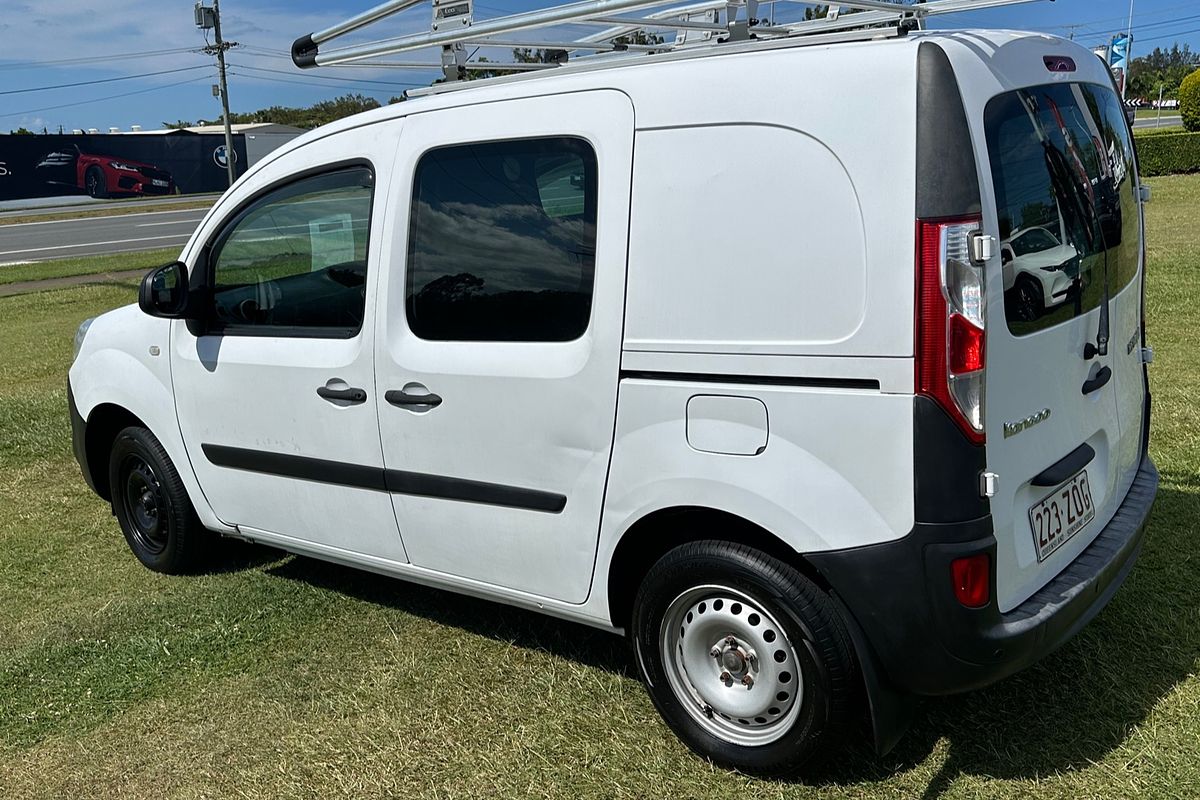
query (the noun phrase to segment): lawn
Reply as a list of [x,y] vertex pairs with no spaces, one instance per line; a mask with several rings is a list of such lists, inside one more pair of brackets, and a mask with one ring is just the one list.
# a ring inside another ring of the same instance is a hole
[[127,253],[51,260],[0,266],[0,285],[62,277],[116,273],[132,270],[144,270],[171,262],[178,258],[181,247]]
[[1157,355],[1152,374],[1155,410],[1152,450],[1162,472],[1161,490],[1142,558],[1110,606],[1071,643],[1029,670],[981,692],[923,702],[915,725],[896,750],[881,760],[857,745],[804,782],[762,782],[710,767],[691,755],[661,723],[636,678],[622,640],[572,624],[258,548],[230,544],[224,568],[201,577],[173,578],[144,571],[129,553],[104,503],[88,493],[71,458],[64,381],[77,321],[134,298],[132,280],[0,299],[0,785],[4,797],[546,797],[1179,798],[1200,796],[1200,409],[1193,395],[1200,378],[1192,342],[1200,322],[1200,176],[1154,179],[1149,218],[1150,255],[1149,330]]

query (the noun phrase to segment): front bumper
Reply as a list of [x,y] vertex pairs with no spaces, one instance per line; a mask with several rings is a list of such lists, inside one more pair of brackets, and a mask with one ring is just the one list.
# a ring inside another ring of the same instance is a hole
[[74,399],[72,388],[68,380],[67,389],[67,394],[72,433],[72,446],[75,457],[80,466],[83,477],[88,486],[93,492],[97,491],[95,482],[88,464],[86,448],[86,423],[79,412]]
[[995,543],[990,516],[961,524],[917,524],[911,534],[900,541],[810,556],[811,561],[830,584],[869,643],[873,657],[893,688],[924,695],[948,694],[985,686],[1024,668],[1062,645],[1105,607],[1136,561],[1158,485],[1158,471],[1146,454],[1129,491],[1111,521],[1072,563],[1019,607],[1001,614],[994,599],[982,609],[966,609],[953,597],[949,563],[957,557],[989,551],[995,565]]

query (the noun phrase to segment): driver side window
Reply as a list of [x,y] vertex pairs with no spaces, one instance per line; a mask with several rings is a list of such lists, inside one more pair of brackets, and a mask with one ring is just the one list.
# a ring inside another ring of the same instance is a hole
[[211,312],[209,333],[350,338],[358,333],[364,319],[367,255],[373,187],[372,171],[365,167],[353,167],[302,179],[264,194],[244,209],[216,239],[210,255]]

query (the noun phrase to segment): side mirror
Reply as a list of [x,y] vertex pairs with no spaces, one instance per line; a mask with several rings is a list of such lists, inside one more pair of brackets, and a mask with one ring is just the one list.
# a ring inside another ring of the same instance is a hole
[[139,292],[139,306],[143,312],[151,316],[172,319],[186,318],[189,307],[188,276],[186,265],[181,262],[176,262],[151,270],[142,280]]
[[1136,108],[1127,105],[1125,108],[1125,115],[1127,122],[1132,129],[1136,118]]

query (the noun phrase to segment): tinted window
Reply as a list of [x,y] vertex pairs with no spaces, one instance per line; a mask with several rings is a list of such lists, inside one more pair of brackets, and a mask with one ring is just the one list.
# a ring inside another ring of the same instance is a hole
[[1001,236],[1006,316],[1011,332],[1020,335],[1046,328],[1090,311],[1102,302],[1105,274],[1113,295],[1136,276],[1140,247],[1138,210],[1132,165],[1133,151],[1119,100],[1110,88],[1087,84],[1054,84],[1006,93],[990,100],[986,112],[986,126]]
[[436,340],[513,341],[564,341],[577,338],[587,329],[594,276],[596,202],[596,159],[591,146],[575,138],[551,138],[454,146],[431,151],[421,158],[415,172],[408,250],[406,296],[409,325],[418,337]]
[[264,195],[239,214],[232,226],[221,233],[212,252],[213,328],[227,332],[260,333],[275,335],[352,335],[361,328],[364,310],[367,248],[372,192],[372,173],[363,167],[303,179]]

